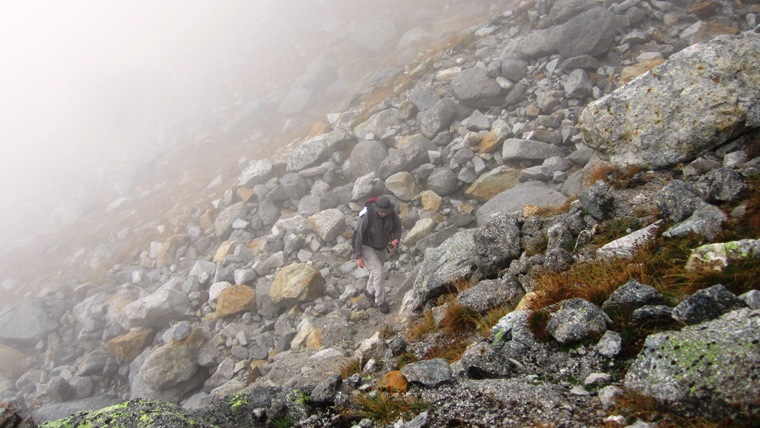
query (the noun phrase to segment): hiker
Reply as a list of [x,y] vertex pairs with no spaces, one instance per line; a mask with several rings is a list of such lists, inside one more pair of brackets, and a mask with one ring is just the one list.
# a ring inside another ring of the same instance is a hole
[[356,234],[354,242],[354,251],[353,256],[358,267],[362,268],[366,267],[370,273],[364,293],[382,313],[387,314],[390,310],[385,294],[383,267],[386,252],[392,251],[398,244],[401,231],[401,224],[400,219],[388,197],[383,195],[377,198],[376,202],[366,205],[367,210],[366,214],[360,216],[359,221],[356,226]]

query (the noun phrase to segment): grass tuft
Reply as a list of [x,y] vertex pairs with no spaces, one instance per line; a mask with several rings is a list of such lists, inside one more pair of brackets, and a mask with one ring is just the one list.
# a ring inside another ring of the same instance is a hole
[[630,390],[626,390],[616,401],[614,413],[623,415],[632,423],[636,420],[641,420],[647,422],[656,422],[657,427],[676,428],[716,428],[722,425],[700,417],[693,418],[684,416],[676,413],[669,405],[662,403],[647,395]]
[[361,394],[354,397],[350,400],[359,408],[356,412],[359,417],[372,419],[380,425],[384,425],[392,423],[402,416],[416,414],[420,413],[430,406],[422,400],[413,397],[409,398],[399,397],[378,391],[374,393]]
[[434,316],[431,310],[426,310],[423,314],[421,319],[419,319],[416,323],[410,319],[406,330],[406,339],[412,342],[419,340],[436,329],[436,324]]
[[347,379],[355,374],[361,374],[362,366],[362,362],[357,358],[353,358],[344,364],[341,368],[341,372],[340,372],[342,379]]
[[445,309],[443,317],[441,321],[441,326],[445,332],[452,336],[457,336],[473,332],[477,329],[478,325],[477,320],[478,316],[476,312],[458,303],[452,303]]

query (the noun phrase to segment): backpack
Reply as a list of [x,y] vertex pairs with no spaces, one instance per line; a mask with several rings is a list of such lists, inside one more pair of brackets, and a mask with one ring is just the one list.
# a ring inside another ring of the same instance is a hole
[[[364,206],[360,212],[358,216],[357,222],[351,237],[352,250],[355,250],[355,243],[357,232],[357,228],[359,224],[359,220],[373,210],[374,205],[377,201],[376,197],[367,199]],[[367,233],[366,232],[369,225],[369,221],[364,223],[364,228],[363,232]]]

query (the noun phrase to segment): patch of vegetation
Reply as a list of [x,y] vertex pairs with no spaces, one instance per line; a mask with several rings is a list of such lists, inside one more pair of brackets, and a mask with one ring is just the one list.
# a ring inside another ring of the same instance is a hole
[[295,426],[295,422],[293,420],[290,416],[286,415],[286,416],[276,419],[272,420],[270,423],[271,428],[290,428]]
[[410,319],[406,331],[407,340],[414,342],[436,330],[436,324],[434,316],[431,310],[426,310],[423,314],[421,319],[416,322]]
[[456,337],[442,336],[437,344],[427,351],[422,359],[427,360],[427,359],[442,358],[451,363],[459,361],[469,345],[473,342],[473,338],[470,336],[458,336]]
[[341,372],[340,373],[343,380],[347,379],[355,374],[361,374],[362,364],[361,360],[357,358],[353,358],[344,364],[341,368]]
[[645,255],[641,255],[633,260],[619,258],[604,260],[594,260],[573,265],[567,272],[546,272],[536,278],[537,285],[535,296],[528,305],[528,309],[539,310],[556,303],[573,298],[583,298],[599,306],[620,286],[633,277],[644,283],[648,283],[650,276],[639,258]]
[[398,369],[400,369],[407,365],[418,361],[417,357],[416,356],[413,352],[406,352],[401,354],[400,354],[397,359],[398,363]]
[[479,334],[484,338],[490,337],[491,329],[495,324],[505,316],[514,310],[514,306],[505,304],[491,309],[482,315],[478,315],[476,322]]
[[352,398],[350,402],[359,408],[348,410],[349,415],[364,418],[372,419],[380,425],[390,424],[402,416],[406,417],[418,414],[430,407],[425,401],[412,397],[399,397],[389,394],[381,392],[372,392],[374,393],[361,394]]
[[624,217],[622,218],[617,218],[606,221],[600,224],[595,233],[591,243],[599,247],[603,246],[603,245],[625,236],[633,232],[642,228],[641,220],[637,218],[632,218]]
[[723,426],[728,426],[699,417],[692,418],[677,414],[669,405],[660,402],[649,396],[630,390],[626,390],[616,401],[614,413],[625,416],[629,423],[633,423],[637,420],[654,423],[659,427],[674,428],[715,428]]
[[537,310],[530,313],[527,319],[527,326],[537,341],[545,343],[552,339],[547,330],[548,323],[551,317],[548,311]]
[[446,333],[452,336],[457,336],[469,333],[475,331],[478,325],[477,321],[478,315],[475,311],[458,303],[452,303],[446,307],[443,317],[441,321],[441,326]]
[[602,163],[604,164],[596,164],[588,169],[585,173],[583,177],[584,186],[590,186],[592,185],[601,179],[603,179],[609,174],[613,172],[616,169],[610,164]]

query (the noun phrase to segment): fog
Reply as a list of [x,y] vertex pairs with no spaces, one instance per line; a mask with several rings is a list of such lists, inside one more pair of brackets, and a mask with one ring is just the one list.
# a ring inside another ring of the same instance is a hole
[[4,2],[0,14],[0,53],[4,65],[0,69],[0,135],[2,139],[0,159],[2,205],[0,223],[0,239],[5,241],[35,232],[49,223],[50,212],[62,201],[85,196],[109,169],[116,168],[142,147],[160,147],[180,143],[178,131],[197,124],[221,105],[241,80],[247,81],[248,97],[261,79],[272,79],[256,64],[265,63],[269,55],[298,48],[297,31],[282,31],[299,28],[299,20],[308,18],[305,8],[297,1],[245,0],[206,1],[182,0],[107,2],[91,0],[74,0],[64,2],[42,1]]

